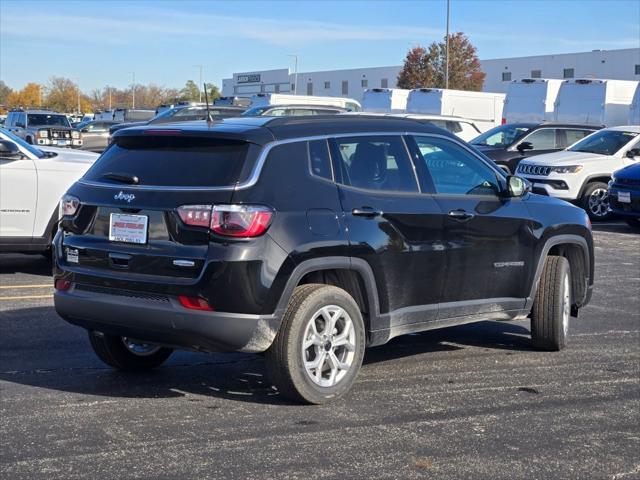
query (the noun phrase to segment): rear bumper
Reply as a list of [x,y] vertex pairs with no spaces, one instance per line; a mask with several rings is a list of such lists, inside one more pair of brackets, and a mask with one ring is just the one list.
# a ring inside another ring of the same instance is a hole
[[214,352],[225,351],[260,352],[265,351],[272,343],[281,321],[273,315],[249,315],[233,313],[207,312],[186,309],[174,298],[170,296],[135,294],[128,295],[124,292],[100,292],[84,290],[75,285],[69,291],[55,291],[54,302],[57,313],[68,322],[84,328],[127,337],[177,348]]

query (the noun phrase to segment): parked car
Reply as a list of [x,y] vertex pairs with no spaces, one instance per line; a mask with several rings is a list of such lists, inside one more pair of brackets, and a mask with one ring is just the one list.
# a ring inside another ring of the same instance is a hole
[[528,157],[562,150],[602,127],[595,127],[590,125],[578,124],[542,123],[513,123],[496,127],[474,138],[470,143],[484,154],[493,160],[508,173],[515,172],[520,161]]
[[588,218],[582,210],[556,199],[528,194],[526,181],[510,176],[451,134],[428,124],[404,118],[337,116],[226,119],[217,123],[193,122],[162,127],[134,127],[116,132],[112,146],[62,199],[63,220],[55,240],[54,297],[56,311],[71,323],[86,328],[95,353],[107,364],[122,370],[147,370],[164,362],[175,347],[207,351],[266,352],[268,374],[282,396],[312,404],[338,399],[350,389],[358,373],[366,347],[383,344],[395,336],[479,320],[510,320],[531,317],[533,345],[544,350],[560,350],[567,341],[569,317],[589,302],[594,278],[593,242]]
[[534,157],[524,160],[519,165],[517,172],[532,183],[534,192],[559,198],[576,203],[586,210],[590,217],[595,220],[601,220],[610,216],[607,186],[613,172],[640,161],[640,126],[624,126],[602,129],[592,134],[563,151]]
[[[195,105],[183,105],[161,112],[150,120],[145,122],[134,122],[113,124],[110,128],[110,135],[123,128],[128,128],[133,126],[166,124],[170,123],[203,120],[207,118],[207,109],[205,104],[197,104]],[[218,107],[210,106],[209,111],[213,119],[218,120],[224,118],[228,118],[238,116],[246,110],[241,107]]]
[[[629,225],[636,228],[640,228],[640,163],[635,163],[613,173],[611,180],[608,185],[608,193],[610,209],[614,213],[623,217]],[[636,156],[640,157],[639,151]]]
[[121,125],[111,121],[92,121],[79,125],[80,132],[82,133],[83,143],[82,149],[99,153],[103,151],[108,146],[109,140],[109,128],[115,125]]
[[8,115],[5,128],[28,143],[33,145],[67,147],[78,148],[82,146],[82,141],[80,132],[72,128],[66,115],[51,111],[39,110],[12,110]]
[[79,178],[98,157],[95,153],[77,151],[63,148],[33,146],[5,129],[0,128],[0,252],[16,251],[49,253],[52,238],[56,230],[59,217],[59,200],[69,187]]
[[244,111],[241,115],[250,117],[255,116],[299,116],[322,115],[329,115],[343,113],[347,112],[347,110],[340,107],[317,105],[269,105],[255,106]]
[[250,106],[251,102],[250,98],[233,96],[222,96],[214,99],[213,104],[215,106],[235,106],[247,108]]

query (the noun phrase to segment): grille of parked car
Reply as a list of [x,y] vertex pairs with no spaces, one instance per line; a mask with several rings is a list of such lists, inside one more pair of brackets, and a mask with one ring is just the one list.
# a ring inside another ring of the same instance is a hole
[[543,176],[548,176],[551,170],[551,167],[531,164],[520,164],[518,168],[518,173]]
[[71,132],[66,130],[62,130],[50,129],[50,134],[52,138],[64,138],[66,139],[71,138]]

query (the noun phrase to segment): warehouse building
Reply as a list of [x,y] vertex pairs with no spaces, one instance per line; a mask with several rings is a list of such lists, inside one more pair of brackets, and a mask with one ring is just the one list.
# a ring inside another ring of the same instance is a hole
[[[506,92],[510,81],[522,78],[600,78],[630,80],[640,80],[640,48],[612,50],[599,50],[588,52],[496,59],[481,60],[481,70],[486,73],[483,91]],[[235,73],[231,78],[223,79],[222,94],[226,96],[249,96],[255,93],[292,93],[297,90],[299,94],[306,95],[351,97],[360,100],[364,91],[368,88],[394,88],[402,65],[397,66],[364,68],[295,73],[289,69],[281,69]]]

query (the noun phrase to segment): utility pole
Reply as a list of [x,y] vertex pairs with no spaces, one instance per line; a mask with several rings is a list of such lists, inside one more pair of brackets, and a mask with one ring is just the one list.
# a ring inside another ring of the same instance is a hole
[[446,28],[446,46],[445,55],[446,59],[445,64],[446,64],[445,71],[445,88],[448,89],[449,87],[449,32],[450,10],[450,0],[447,0]]
[[203,65],[194,65],[194,67],[198,67],[199,69],[199,81],[198,85],[199,95],[199,101],[201,104],[202,100],[202,96],[203,76]]
[[129,72],[132,76],[132,109],[135,109],[135,81],[136,83],[135,76],[135,71],[131,72]]
[[298,96],[298,55],[294,54],[289,54],[288,57],[293,57],[295,61],[294,68],[294,86],[295,84],[294,90],[294,94]]

